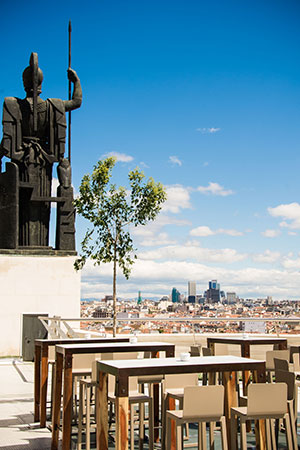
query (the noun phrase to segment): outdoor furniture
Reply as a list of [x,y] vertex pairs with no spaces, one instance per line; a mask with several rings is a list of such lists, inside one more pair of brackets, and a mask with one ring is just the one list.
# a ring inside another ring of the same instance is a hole
[[[179,402],[179,409],[183,409],[184,388],[188,386],[198,386],[198,373],[192,373],[190,374],[186,374],[166,375],[163,382],[162,410],[162,441],[164,441],[166,429],[166,416],[167,406],[170,402],[178,400]],[[186,438],[189,439],[189,429],[187,425],[186,430]]]
[[191,423],[198,422],[198,450],[206,450],[206,423],[210,423],[210,448],[214,448],[214,422],[219,421],[221,424],[222,450],[228,450],[226,427],[224,412],[224,387],[220,385],[216,386],[192,386],[184,388],[183,403],[183,410],[166,411],[166,448],[171,449],[171,420],[175,421],[176,437],[176,450],[183,450],[183,442],[182,425]]
[[[128,381],[130,376],[145,375],[161,375],[176,374],[222,372],[225,392],[225,414],[227,425],[227,435],[230,439],[230,425],[231,407],[236,406],[235,383],[235,372],[248,370],[253,373],[253,379],[257,382],[265,383],[265,363],[264,361],[227,355],[227,356],[196,357],[190,358],[186,361],[182,361],[177,358],[167,358],[118,361],[97,361],[97,431],[96,435],[97,443],[97,450],[108,450],[108,429],[107,406],[107,383],[108,373],[116,377],[116,437],[115,446],[116,450],[128,450]],[[261,432],[261,424],[257,422],[257,428],[258,432],[257,437],[261,444],[261,450],[264,450],[264,436]],[[172,448],[174,443],[172,438]]]
[[275,379],[276,383],[287,383],[287,398],[288,410],[289,418],[294,449],[298,450],[297,435],[296,431],[295,404],[295,395],[297,395],[295,381],[295,375],[294,373],[282,370],[275,370]]
[[269,382],[272,382],[272,375],[275,371],[274,358],[289,361],[289,350],[275,350],[271,351],[267,351],[266,354],[266,368],[267,378]]
[[[99,338],[88,339],[84,338],[64,339],[35,339],[35,346],[34,369],[34,421],[36,422],[40,421],[40,427],[42,428],[46,426],[46,407],[47,397],[48,375],[48,369],[49,353],[51,355],[55,345],[61,345],[71,343],[77,344],[78,343],[85,343],[90,342],[94,343],[121,342],[129,342],[129,337],[119,337],[115,338],[111,337],[107,338],[103,337]],[[53,370],[52,375],[53,377]]]
[[[167,356],[173,356],[175,351],[175,346],[172,344],[157,342],[128,343],[120,342],[114,342],[110,343],[93,343],[57,345],[56,350],[55,382],[54,391],[53,411],[52,420],[52,439],[51,450],[58,450],[58,437],[60,422],[61,399],[62,383],[62,377],[64,382],[63,397],[62,422],[62,450],[69,450],[71,443],[71,423],[72,401],[72,363],[73,355],[80,354],[95,354],[133,352],[138,352],[151,351],[153,356],[157,355],[160,351],[165,351]],[[105,413],[107,416],[107,399]],[[126,364],[126,361],[119,362]],[[129,415],[127,410],[126,415]]]
[[[278,346],[282,350],[287,349],[287,338],[269,337],[246,336],[240,335],[235,336],[216,336],[207,338],[207,346],[210,348],[213,355],[215,354],[215,344],[232,344],[240,346],[241,356],[246,358],[250,358],[250,347],[253,345],[269,345]],[[247,395],[247,386],[249,382],[249,372],[245,371],[243,374],[243,395]]]
[[287,449],[293,450],[289,415],[287,411],[287,385],[284,383],[271,383],[267,384],[250,384],[248,387],[248,395],[247,406],[243,407],[231,407],[231,450],[235,450],[237,437],[237,418],[241,419],[240,420],[241,450],[247,450],[246,433],[246,421],[253,419],[257,421],[261,419],[267,419],[266,424],[266,434],[267,448],[270,450],[276,447],[275,430],[270,419],[284,419],[286,427]]
[[192,345],[190,348],[190,354],[192,357],[197,356],[201,356],[201,346],[202,348],[201,344],[197,345]]

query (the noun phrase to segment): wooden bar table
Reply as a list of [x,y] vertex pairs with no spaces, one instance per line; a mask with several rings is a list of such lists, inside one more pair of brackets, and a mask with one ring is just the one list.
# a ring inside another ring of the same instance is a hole
[[97,343],[120,342],[129,342],[129,338],[121,337],[116,338],[110,337],[102,337],[98,338],[93,338],[89,339],[83,338],[55,339],[36,339],[35,342],[34,371],[34,421],[36,422],[40,421],[40,427],[42,428],[46,426],[46,405],[47,397],[48,375],[48,366],[49,348],[54,347],[59,344],[66,344],[73,343],[71,344],[86,343]]
[[[211,349],[212,355],[215,355],[215,344],[230,344],[239,345],[241,352],[241,356],[246,358],[250,358],[250,347],[253,345],[278,345],[278,348],[282,350],[287,349],[287,338],[269,337],[260,337],[244,335],[238,335],[236,336],[222,336],[211,337],[207,338],[207,346]],[[247,386],[249,382],[249,371],[243,371],[243,394],[246,395],[247,393]]]
[[[159,352],[165,352],[167,357],[173,357],[175,353],[175,345],[166,343],[159,342],[121,343],[114,342],[112,343],[93,343],[56,345],[56,355],[55,378],[52,423],[52,437],[51,450],[58,450],[58,438],[60,421],[61,401],[62,377],[64,381],[63,398],[62,427],[62,450],[69,450],[71,445],[71,425],[72,403],[72,363],[73,355],[80,354],[86,354],[136,352],[151,352],[152,358],[156,358]],[[151,359],[146,360],[151,362]]]
[[[256,382],[265,382],[265,361],[233,356],[211,356],[207,357],[193,357],[186,361],[182,361],[177,358],[168,358],[133,360],[111,361],[97,361],[97,415],[97,429],[96,433],[97,445],[97,450],[108,450],[108,422],[107,389],[108,373],[116,377],[116,433],[115,446],[116,450],[128,450],[128,377],[133,376],[196,373],[222,372],[225,391],[225,413],[227,424],[228,443],[230,441],[230,421],[231,407],[236,406],[235,383],[235,372],[248,370],[251,371]],[[257,425],[257,449],[265,450],[265,443],[264,432],[259,422]],[[172,443],[171,450],[175,449],[174,434],[172,432]]]

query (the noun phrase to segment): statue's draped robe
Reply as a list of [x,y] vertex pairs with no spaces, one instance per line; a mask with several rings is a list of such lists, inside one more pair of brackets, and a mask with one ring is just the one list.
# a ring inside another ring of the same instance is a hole
[[50,202],[45,199],[51,197],[52,171],[53,162],[58,162],[63,156],[65,148],[66,124],[64,102],[59,99],[48,99],[44,101],[38,98],[37,109],[37,132],[34,133],[32,100],[9,97],[4,99],[3,112],[3,136],[0,154],[10,158],[12,162],[16,163],[19,169],[20,188],[19,207],[19,245],[33,247],[49,246],[49,240]]

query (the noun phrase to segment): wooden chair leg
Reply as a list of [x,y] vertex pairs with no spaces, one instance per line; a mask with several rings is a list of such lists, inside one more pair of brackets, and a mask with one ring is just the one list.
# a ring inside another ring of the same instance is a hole
[[144,403],[140,403],[139,406],[139,450],[142,450],[143,448],[145,432],[144,423],[145,408],[145,404]]
[[82,439],[83,419],[83,410],[84,396],[84,392],[83,385],[84,384],[80,383],[80,387],[79,404],[78,423],[78,435],[77,446],[77,450],[81,450],[82,444]]
[[153,430],[154,423],[154,419],[153,402],[153,398],[151,397],[149,401],[149,441],[149,450],[153,450],[154,442],[154,428]]
[[198,425],[198,450],[202,450],[202,431],[201,422],[199,422]]
[[288,450],[293,450],[294,447],[293,446],[292,440],[291,429],[290,421],[288,413],[286,413],[284,417],[285,426],[286,430],[286,438],[287,446]]
[[266,436],[266,440],[267,448],[269,449],[273,448],[271,447],[271,443],[270,426],[271,426],[270,419],[266,419],[265,422]]
[[133,450],[134,450],[134,404],[131,404],[130,407],[130,449]]
[[209,438],[210,450],[214,450],[215,447],[214,442],[214,422],[209,422]]
[[[171,420],[168,416],[166,419],[166,436],[165,440],[166,444],[165,448],[168,449],[172,448],[171,447]],[[162,448],[164,448],[163,446]]]
[[86,450],[90,450],[90,419],[91,413],[90,415],[91,405],[91,386],[86,386]]
[[240,424],[241,445],[241,449],[243,450],[247,450],[247,444],[246,427],[246,423],[245,421],[241,419]]
[[[230,436],[231,434],[231,450],[236,450],[236,446],[237,428],[237,418],[232,411],[231,416],[230,423],[231,431]],[[226,427],[225,429],[225,434],[226,432]]]
[[293,445],[295,450],[298,450],[297,436],[295,422],[294,412],[294,408],[293,401],[289,401],[288,404],[288,409],[290,421],[291,432],[293,441]]
[[202,444],[202,450],[207,450],[206,439],[206,423],[204,422],[202,422],[201,425]]
[[276,442],[275,424],[275,420],[274,419],[270,419],[270,430],[271,434],[272,448],[276,449],[277,448],[276,445],[277,440]]
[[176,438],[177,450],[183,450],[183,434],[182,425],[176,422]]
[[[225,416],[222,416],[221,419],[221,431],[222,449],[224,450],[228,450],[227,434],[226,425],[226,421]],[[234,446],[236,442],[236,439],[234,439]]]

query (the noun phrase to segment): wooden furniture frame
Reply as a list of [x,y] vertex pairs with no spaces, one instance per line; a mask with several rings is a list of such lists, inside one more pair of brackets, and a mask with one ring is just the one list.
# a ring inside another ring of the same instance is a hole
[[[175,345],[166,343],[158,342],[124,343],[115,343],[91,344],[87,343],[83,344],[78,344],[56,345],[56,357],[55,378],[52,423],[52,437],[51,450],[58,450],[58,440],[60,421],[61,402],[62,378],[64,382],[63,397],[62,426],[62,450],[69,450],[71,445],[71,425],[72,403],[72,361],[73,355],[78,354],[120,353],[127,352],[139,352],[150,351],[153,358],[157,357],[160,351],[165,352],[167,357],[172,357],[175,353]],[[154,422],[157,413],[154,409]],[[119,362],[126,364],[126,359]],[[150,358],[145,361],[151,361]],[[106,398],[106,406],[107,404],[107,396]],[[107,416],[107,408],[105,412]],[[128,409],[126,413],[128,416]]]
[[[225,411],[228,441],[230,442],[230,417],[231,407],[236,406],[235,383],[236,376],[235,371],[252,371],[255,382],[265,382],[265,361],[233,356],[209,356],[207,357],[193,357],[186,361],[182,361],[177,358],[167,358],[151,359],[119,361],[97,361],[97,433],[96,437],[97,441],[97,450],[108,450],[108,425],[107,402],[107,386],[108,374],[114,375],[116,379],[116,433],[115,446],[116,450],[128,450],[128,379],[130,376],[145,375],[156,375],[194,373],[209,373],[222,372],[225,391]],[[260,423],[256,423],[258,447],[262,450],[265,449],[265,437]],[[175,429],[173,425],[172,430],[172,441],[171,450],[175,449]],[[169,402],[169,410],[174,409],[174,404]]]
[[[270,337],[242,336],[218,336],[214,337],[207,337],[207,345],[211,350],[211,354],[215,356],[215,344],[232,344],[240,346],[241,353],[241,357],[250,358],[250,347],[253,345],[278,345],[279,349],[282,350],[287,349],[287,339],[285,338]],[[243,395],[247,395],[247,386],[249,382],[249,371],[243,371]]]
[[40,421],[40,427],[43,428],[46,426],[46,404],[47,398],[48,376],[48,362],[49,348],[56,345],[85,343],[96,343],[119,342],[129,342],[129,338],[117,337],[119,338],[108,338],[100,337],[102,338],[85,339],[87,338],[57,339],[36,339],[35,342],[34,371],[34,421],[36,422]]

